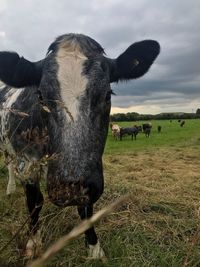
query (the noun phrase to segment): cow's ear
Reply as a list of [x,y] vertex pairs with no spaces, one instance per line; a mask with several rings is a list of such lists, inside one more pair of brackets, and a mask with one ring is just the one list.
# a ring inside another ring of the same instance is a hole
[[42,74],[42,63],[41,61],[33,63],[18,55],[17,53],[11,52],[0,52],[0,80],[1,80],[6,84],[10,86],[18,88],[27,86],[36,85],[38,86],[40,82]]
[[109,60],[110,64],[110,82],[117,82],[121,80],[135,79],[140,77],[146,73],[158,55],[160,51],[160,46],[158,42],[153,40],[143,40],[145,41],[138,42],[133,44],[122,54],[116,59],[112,60]]

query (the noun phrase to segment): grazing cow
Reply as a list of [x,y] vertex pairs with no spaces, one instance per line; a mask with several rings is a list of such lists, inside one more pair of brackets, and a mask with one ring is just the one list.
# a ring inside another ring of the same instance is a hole
[[112,135],[116,141],[117,140],[120,139],[120,126],[116,124],[113,124],[111,129],[112,131]]
[[[24,186],[30,218],[30,230],[33,235],[27,244],[27,254],[31,257],[39,242],[38,219],[43,203],[43,196],[40,190],[39,182],[42,175],[46,175],[47,190],[50,201],[60,207],[77,206],[81,220],[93,215],[93,205],[102,194],[104,185],[103,178],[102,158],[108,130],[112,91],[109,83],[138,78],[146,73],[159,53],[159,44],[151,39],[132,44],[125,52],[115,59],[105,57],[103,48],[94,40],[81,34],[67,34],[59,37],[50,45],[46,57],[38,62],[31,62],[13,52],[0,52],[0,78],[6,85],[0,89],[0,148],[4,152],[8,165],[10,175],[14,173]],[[100,246],[94,228],[92,227],[84,233],[89,246],[90,256],[100,258],[104,256],[104,252]]]
[[145,128],[144,133],[147,138],[149,138],[151,131],[151,127],[147,127],[149,128]]
[[150,123],[146,123],[142,125],[143,131],[146,137],[149,137],[151,132],[152,126],[152,124]]
[[180,125],[182,128],[185,124],[185,121],[181,121]]
[[143,132],[145,133],[146,128],[152,128],[152,124],[150,123],[146,123],[142,125]]
[[132,141],[133,139],[133,135],[135,140],[136,140],[136,137],[140,130],[139,131],[138,127],[133,126],[135,127],[121,128],[120,131],[120,140],[122,140],[122,137],[125,135],[131,135],[132,137]]
[[157,128],[159,134],[160,133],[161,133],[162,126],[161,128],[160,124]]
[[135,125],[133,126],[137,128],[139,132],[142,132],[142,126],[140,125]]

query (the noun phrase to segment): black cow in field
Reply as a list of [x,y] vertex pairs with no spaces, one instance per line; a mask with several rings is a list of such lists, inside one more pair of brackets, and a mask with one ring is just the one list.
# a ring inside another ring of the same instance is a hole
[[[138,78],[147,72],[159,53],[159,44],[151,39],[132,44],[125,52],[115,59],[105,57],[104,50],[96,41],[89,37],[81,34],[67,34],[59,37],[50,45],[45,58],[37,62],[31,62],[13,52],[0,52],[0,79],[6,85],[0,87],[0,149],[4,152],[9,171],[9,178],[8,191],[13,191],[15,186],[14,181],[14,175],[21,181],[24,186],[30,218],[30,231],[32,235],[27,244],[27,255],[31,257],[40,241],[38,219],[43,203],[43,196],[40,190],[40,179],[42,174],[46,176],[47,190],[50,201],[59,207],[76,206],[82,220],[93,215],[93,205],[99,198],[103,192],[104,186],[103,176],[102,157],[108,131],[112,91],[109,83]],[[102,258],[104,255],[93,226],[85,234],[91,257]]]
[[133,141],[133,135],[135,140],[136,140],[137,133],[138,134],[140,131],[141,130],[137,128],[139,127],[129,127],[127,128],[120,128],[120,140],[122,140],[122,137],[126,135],[131,135]]
[[162,128],[159,124],[157,128],[158,133],[161,133],[161,130]]
[[181,121],[180,125],[182,128],[185,124],[185,121]]
[[146,123],[142,124],[142,126],[143,131],[144,133],[147,128],[152,128],[152,124],[150,123]]
[[151,128],[149,127],[150,128],[146,128],[144,131],[145,136],[149,138],[151,132]]
[[150,123],[146,123],[142,125],[143,131],[146,137],[149,137],[151,132],[152,126],[152,124]]

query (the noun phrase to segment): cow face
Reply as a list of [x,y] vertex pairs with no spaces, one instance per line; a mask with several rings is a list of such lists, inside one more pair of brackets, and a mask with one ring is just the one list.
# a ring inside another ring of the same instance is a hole
[[104,52],[101,46],[94,40],[86,36],[79,34],[69,34],[58,37],[55,42],[50,45],[46,58],[42,61],[36,63],[32,63],[18,56],[17,54],[6,52],[0,52],[0,58],[2,63],[0,63],[0,79],[9,85],[17,87],[34,85],[38,87],[38,91],[42,105],[46,107],[41,113],[49,133],[49,154],[54,155],[48,163],[48,169],[47,182],[49,195],[52,201],[58,205],[83,205],[93,203],[99,198],[103,191],[103,183],[102,156],[105,144],[109,122],[109,117],[111,102],[111,92],[110,83],[139,77],[146,73],[157,56],[159,52],[159,46],[156,41],[148,40],[133,44],[121,55],[116,59],[109,59],[104,56]]
[[[51,149],[51,153],[58,155],[58,159],[53,160],[49,162],[48,183],[49,194],[54,202],[59,202],[63,203],[63,195],[73,195],[72,205],[75,197],[81,201],[95,201],[99,197],[103,190],[103,185],[102,156],[108,129],[110,108],[111,104],[111,92],[109,78],[109,67],[103,55],[103,49],[93,40],[88,37],[80,35],[66,35],[59,38],[50,46],[48,55],[44,63],[42,79],[39,88],[44,102],[50,111],[48,117],[50,140],[52,140]],[[58,191],[62,192],[58,197]]]

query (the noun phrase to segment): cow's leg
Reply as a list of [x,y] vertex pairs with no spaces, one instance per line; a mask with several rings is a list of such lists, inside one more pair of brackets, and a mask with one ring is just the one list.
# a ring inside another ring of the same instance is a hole
[[[105,254],[103,250],[100,246],[94,227],[92,227],[86,231],[85,234],[85,238],[86,244],[89,248],[89,257],[96,259],[101,259],[105,258]],[[93,214],[93,205],[89,206],[82,206],[78,207],[78,211],[79,215],[82,220],[88,218],[90,218]]]
[[8,168],[9,177],[8,178],[8,182],[6,194],[9,195],[15,192],[16,188],[15,178],[14,173],[14,169],[12,163],[9,163]]
[[30,216],[30,226],[29,224],[31,234],[26,246],[26,254],[29,258],[40,253],[42,245],[42,243],[40,235],[39,226],[38,224],[39,214],[42,208],[43,204],[43,196],[40,190],[39,182],[33,182],[30,180],[24,184],[26,195],[28,209]]

